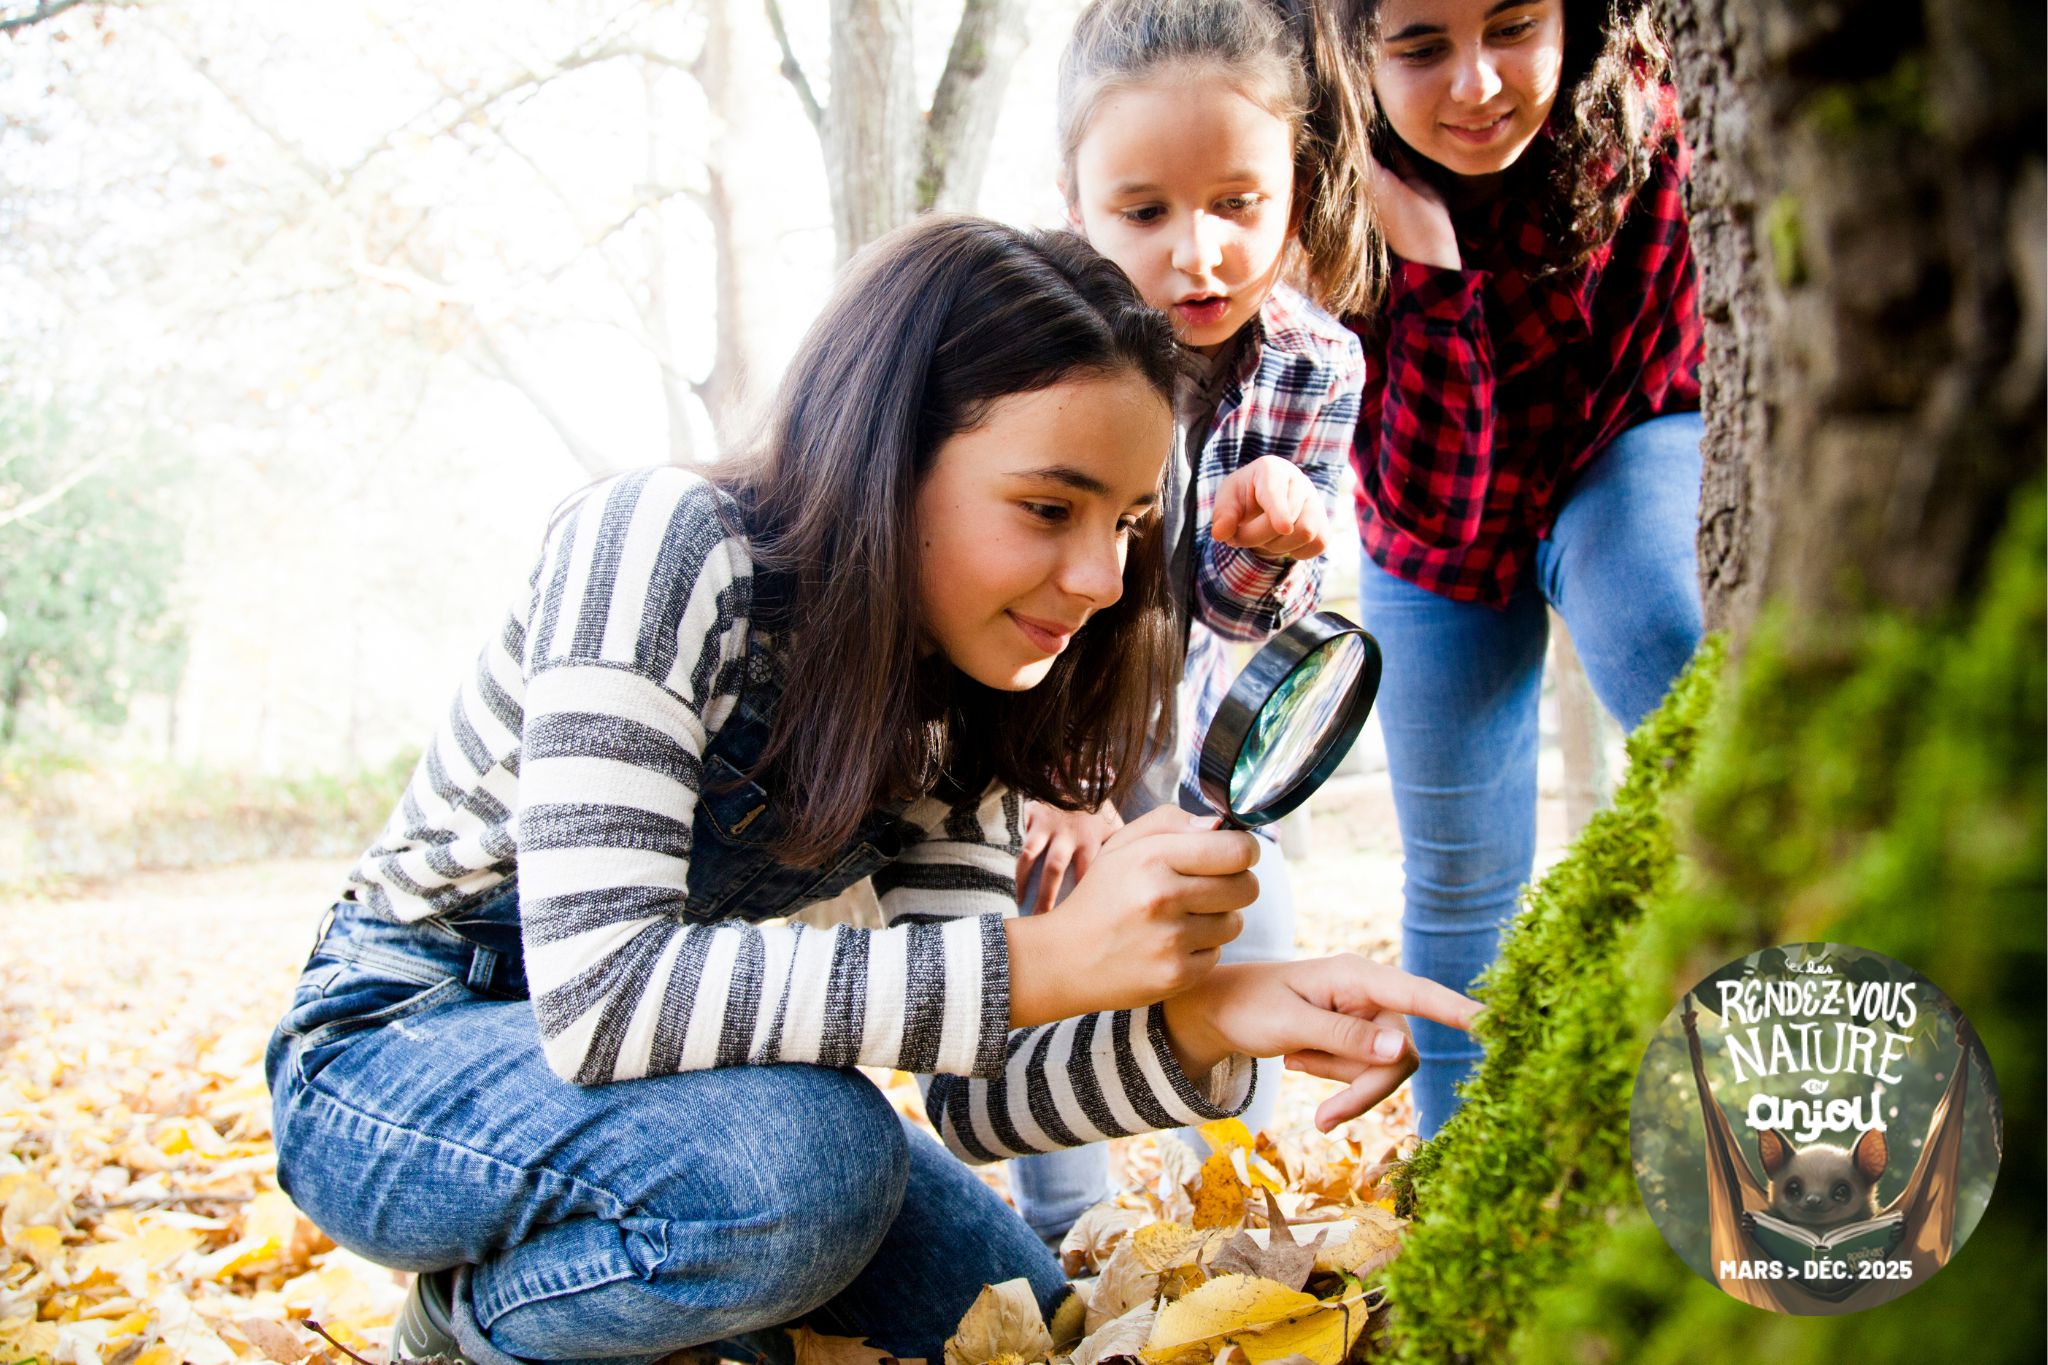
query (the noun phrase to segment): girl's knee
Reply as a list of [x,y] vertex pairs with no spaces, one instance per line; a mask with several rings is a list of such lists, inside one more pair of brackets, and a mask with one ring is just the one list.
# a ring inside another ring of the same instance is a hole
[[675,1173],[676,1213],[701,1211],[706,1176],[726,1187],[712,1196],[723,1218],[758,1242],[758,1253],[799,1273],[807,1264],[844,1265],[848,1277],[871,1256],[901,1206],[910,1160],[901,1121],[886,1097],[860,1073],[804,1066],[762,1068],[760,1104],[728,1126],[714,1172],[695,1162]]

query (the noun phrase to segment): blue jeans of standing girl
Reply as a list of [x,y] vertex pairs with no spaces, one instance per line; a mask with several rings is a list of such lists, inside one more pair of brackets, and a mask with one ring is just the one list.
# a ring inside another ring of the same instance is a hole
[[[1694,652],[1703,629],[1694,545],[1700,484],[1700,416],[1683,412],[1653,419],[1624,432],[1584,469],[1547,538],[1537,543],[1533,574],[1503,610],[1444,598],[1396,578],[1365,557],[1361,565],[1360,617],[1381,644],[1385,663],[1378,703],[1404,851],[1403,967],[1462,991],[1495,959],[1500,934],[1531,871],[1535,852],[1539,699],[1551,605],[1562,615],[1596,696],[1630,730],[1656,707]],[[1458,1105],[1454,1087],[1469,1073],[1480,1052],[1470,1036],[1418,1018],[1412,1025],[1421,1063],[1414,1082],[1420,1132],[1432,1136]]]
[[266,1055],[282,1186],[334,1241],[385,1266],[417,1272],[459,1266],[452,1301],[455,1333],[468,1358],[489,1365],[521,1360],[647,1362],[688,1345],[743,1339],[727,1349],[787,1358],[788,1337],[772,1328],[802,1317],[827,1334],[863,1336],[895,1356],[935,1359],[982,1284],[1026,1275],[1049,1310],[1065,1283],[1047,1249],[976,1175],[932,1139],[902,1123],[885,1097],[859,1072],[800,1065],[722,1068],[585,1088],[563,1082],[545,1064],[517,953],[517,886],[508,884],[451,927],[437,920],[399,926],[345,900],[315,950]]

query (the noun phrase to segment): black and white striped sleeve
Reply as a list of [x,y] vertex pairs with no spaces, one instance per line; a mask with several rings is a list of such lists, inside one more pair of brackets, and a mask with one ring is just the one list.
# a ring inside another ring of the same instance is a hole
[[1251,1104],[1257,1071],[1249,1057],[1235,1053],[1218,1064],[1201,1086],[1188,1079],[1171,1050],[1159,1004],[1136,1009],[1098,1012],[1010,1033],[1004,1074],[993,1079],[935,1076],[926,1087],[927,1114],[946,1145],[965,1160],[982,1163],[1144,1132],[1198,1124],[1242,1113]]
[[594,490],[558,522],[544,553],[527,641],[524,746],[519,780],[518,865],[526,972],[548,1063],[562,1077],[588,1085],[714,1066],[798,1062],[992,1074],[1001,1066],[1008,1014],[1006,945],[998,915],[909,923],[878,930],[687,921],[682,913],[705,746],[736,703],[748,642],[751,566],[744,541],[726,532],[710,485],[678,469],[623,476]]
[[[1255,1070],[1248,1058],[1236,1055],[1219,1064],[1201,1087],[1188,1079],[1172,1052],[1157,1005],[1135,1010],[1108,1011],[991,1035],[1000,1052],[970,1074],[936,1074],[925,1087],[928,1114],[946,1145],[964,1159],[978,1163],[1217,1119],[1240,1113],[1250,1104]],[[888,923],[938,925],[969,915],[993,921],[1015,910],[1014,864],[1021,845],[1021,804],[1015,795],[994,788],[980,803],[949,808],[935,801],[920,802],[906,816],[927,833],[873,878]],[[1007,961],[1003,962],[1002,1013],[987,1022],[995,1030],[1007,1027]],[[928,1074],[941,1068],[905,1065],[904,1070]],[[993,1001],[993,983],[982,998]],[[918,1008],[915,992],[906,1005]]]

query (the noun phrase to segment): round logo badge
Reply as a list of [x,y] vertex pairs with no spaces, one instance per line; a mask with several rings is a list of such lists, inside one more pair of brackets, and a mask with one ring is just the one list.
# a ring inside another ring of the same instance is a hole
[[1639,1191],[1662,1236],[1691,1268],[1729,1294],[1759,1308],[1804,1315],[1848,1313],[1895,1299],[1939,1270],[1971,1234],[1991,1195],[2002,1152],[1998,1097],[1989,1058],[1968,1022],[1946,995],[1912,969],[1880,954],[1847,945],[1822,943],[1779,946],[1728,963],[1694,986],[1654,1033],[1637,1076],[1631,1107],[1631,1149]]

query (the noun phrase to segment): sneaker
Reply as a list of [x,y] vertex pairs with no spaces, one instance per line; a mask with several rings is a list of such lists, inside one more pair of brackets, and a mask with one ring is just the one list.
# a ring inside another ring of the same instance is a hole
[[438,1360],[453,1365],[474,1365],[462,1353],[452,1331],[450,1308],[453,1269],[415,1275],[393,1326],[389,1356],[394,1365],[399,1361]]

